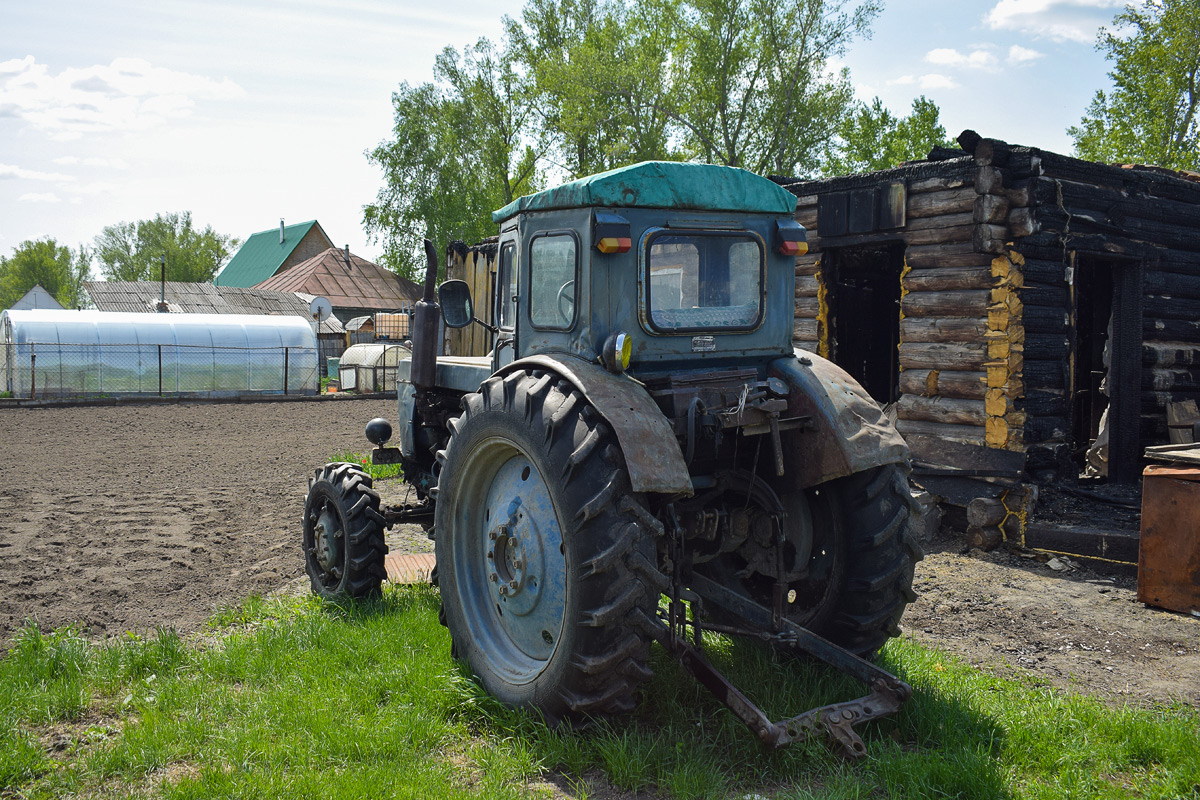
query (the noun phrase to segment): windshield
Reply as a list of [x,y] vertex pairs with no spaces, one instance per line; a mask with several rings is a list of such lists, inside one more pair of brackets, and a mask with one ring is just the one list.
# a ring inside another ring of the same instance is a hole
[[755,327],[760,320],[762,295],[763,251],[758,240],[746,234],[664,233],[653,234],[649,244],[647,259],[649,277],[646,288],[651,323],[654,328],[664,330],[746,329]]

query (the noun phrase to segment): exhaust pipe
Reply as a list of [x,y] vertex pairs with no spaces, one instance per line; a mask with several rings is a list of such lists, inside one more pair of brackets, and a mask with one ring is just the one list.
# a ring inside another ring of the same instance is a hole
[[436,379],[436,356],[440,349],[438,339],[440,324],[440,307],[435,298],[435,287],[438,269],[437,255],[432,241],[426,238],[424,242],[427,259],[427,272],[425,281],[423,298],[415,304],[412,336],[413,348],[410,372],[410,380],[416,390],[426,390],[434,387]]

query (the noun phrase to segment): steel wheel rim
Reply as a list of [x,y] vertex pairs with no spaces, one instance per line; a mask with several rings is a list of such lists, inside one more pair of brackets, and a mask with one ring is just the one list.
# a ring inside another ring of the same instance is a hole
[[454,501],[454,533],[452,548],[457,589],[473,649],[473,664],[478,670],[480,660],[493,672],[513,684],[528,684],[544,671],[556,651],[565,626],[567,571],[563,533],[547,484],[535,461],[513,442],[494,436],[475,447],[460,473],[471,478],[461,484]]
[[345,526],[336,502],[323,492],[322,495],[309,511],[306,520],[306,555],[315,570],[322,585],[327,588],[335,587],[340,580],[343,571],[344,549],[346,544],[344,532]]

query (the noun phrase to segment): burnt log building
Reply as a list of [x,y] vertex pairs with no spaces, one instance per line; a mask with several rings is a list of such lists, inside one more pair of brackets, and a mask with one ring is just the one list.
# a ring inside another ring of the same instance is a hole
[[797,220],[809,230],[809,252],[797,259],[794,338],[797,345],[835,360],[892,410],[912,450],[917,479],[943,500],[965,507],[977,496],[998,505],[999,515],[981,512],[981,517],[1004,522],[1005,536],[1023,533],[1035,476],[1076,477],[1107,435],[1107,458],[1101,462],[1111,484],[1137,484],[1144,446],[1168,442],[1168,404],[1200,398],[1200,175],[1150,167],[1105,165],[980,137],[969,130],[958,137],[962,150],[934,150],[928,160],[877,172],[820,180],[774,179],[797,195]]

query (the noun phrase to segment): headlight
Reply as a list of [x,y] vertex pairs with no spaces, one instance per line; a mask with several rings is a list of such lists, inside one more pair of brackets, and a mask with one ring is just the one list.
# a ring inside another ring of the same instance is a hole
[[616,332],[608,336],[604,343],[601,355],[601,361],[608,370],[617,374],[623,373],[630,363],[632,348],[632,339],[623,332]]

